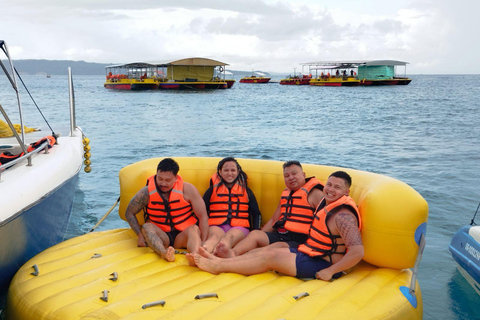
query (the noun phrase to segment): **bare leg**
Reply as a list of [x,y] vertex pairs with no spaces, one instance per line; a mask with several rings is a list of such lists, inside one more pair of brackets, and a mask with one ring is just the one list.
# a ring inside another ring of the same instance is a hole
[[[194,254],[192,253],[187,253],[186,256],[186,258],[188,262],[189,266],[196,266],[195,260],[194,258]],[[203,249],[201,246],[199,249]]]
[[164,259],[170,262],[176,261],[175,260],[175,249],[171,246],[169,246],[166,251],[166,253],[164,257]]
[[225,234],[224,231],[220,228],[216,226],[211,226],[209,229],[209,234],[207,240],[203,243],[202,247],[206,249],[208,252],[212,252],[220,240]]
[[180,233],[178,235],[175,240],[174,244],[175,248],[186,248],[190,252],[186,254],[186,258],[190,266],[196,266],[194,258],[192,254],[197,253],[199,248],[201,244],[200,231],[199,227],[196,225],[192,225]]
[[246,254],[250,254],[256,252],[260,250],[262,250],[268,247],[269,248],[290,248],[288,244],[289,243],[278,241],[280,242],[275,242],[265,247],[261,247],[253,249],[245,253]]
[[196,225],[191,225],[186,229],[178,234],[175,240],[174,245],[175,248],[185,248],[191,253],[197,253],[199,248],[201,244],[200,231],[199,227]]
[[146,242],[151,249],[158,254],[164,259],[170,262],[175,261],[174,248],[169,245],[169,239],[168,235],[155,225],[147,222],[143,225],[141,230]]
[[216,255],[223,258],[227,258],[241,255],[253,249],[260,247],[264,247],[269,245],[269,240],[267,235],[265,232],[258,230],[253,230],[247,237],[240,241],[237,245],[232,248],[234,249],[228,249],[223,242],[220,242],[215,250]]
[[214,253],[209,253],[207,250],[202,247],[200,247],[198,251],[198,254],[205,258],[210,259],[222,259],[212,254]]
[[284,274],[292,276],[296,276],[296,267],[295,262],[296,258],[296,254],[290,252],[290,250],[286,248],[273,248],[268,250],[261,250],[251,254],[232,258],[222,259],[210,259],[205,257],[200,254],[194,254],[195,264],[201,269],[214,274],[218,274],[224,272],[232,272],[247,275],[259,274],[271,270],[275,270]]
[[229,248],[231,248],[238,244],[238,243],[246,237],[244,232],[238,229],[229,229],[220,240],[223,243]]
[[213,254],[216,256],[223,258],[231,258],[235,256],[234,252],[233,252],[232,248],[228,248],[228,247],[225,243],[221,242],[219,242],[215,248],[214,247]]

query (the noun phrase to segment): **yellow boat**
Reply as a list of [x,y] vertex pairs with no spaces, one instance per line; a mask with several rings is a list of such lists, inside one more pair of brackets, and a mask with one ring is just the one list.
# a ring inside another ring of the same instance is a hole
[[[423,314],[422,297],[416,274],[424,244],[428,207],[427,203],[414,189],[402,182],[386,176],[362,171],[326,166],[304,164],[304,170],[308,176],[315,176],[324,183],[330,174],[339,169],[347,171],[354,179],[350,194],[358,204],[363,223],[362,236],[365,248],[365,255],[363,261],[339,279],[329,282],[318,280],[302,280],[272,272],[250,276],[228,273],[213,275],[188,265],[186,258],[179,251],[174,262],[166,262],[148,248],[138,248],[135,234],[129,228],[94,232],[68,240],[44,251],[27,262],[16,274],[9,289],[6,313],[8,319],[264,319],[421,319]],[[284,186],[281,161],[238,159],[249,178],[249,185],[257,198],[265,222],[275,210]],[[126,207],[133,196],[145,183],[147,178],[155,173],[160,157],[141,161],[120,170],[120,202],[119,213],[123,220]],[[180,176],[194,184],[202,194],[209,187],[209,179],[214,172],[220,158],[174,158],[180,165]]]
[[356,86],[360,84],[360,80],[357,78],[353,76],[329,76],[321,75],[320,77],[312,79],[309,84],[313,86]]

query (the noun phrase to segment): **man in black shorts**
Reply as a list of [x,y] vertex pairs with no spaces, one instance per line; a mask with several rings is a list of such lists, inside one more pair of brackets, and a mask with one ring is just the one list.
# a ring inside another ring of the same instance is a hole
[[351,184],[351,178],[346,172],[338,171],[331,174],[326,183],[323,191],[325,195],[317,209],[306,242],[297,248],[273,247],[273,245],[259,249],[252,253],[224,259],[218,258],[199,247],[199,253],[194,254],[195,264],[201,269],[216,274],[224,272],[233,272],[245,275],[257,274],[272,270],[291,276],[299,278],[315,278],[327,281],[340,276],[342,272],[355,266],[364,257],[364,249],[360,232],[362,225],[360,213],[353,199],[349,197],[349,191]]
[[283,169],[284,179],[286,187],[281,196],[280,202],[275,212],[270,220],[263,226],[261,230],[254,230],[245,238],[232,248],[230,249],[220,242],[213,251],[213,255],[223,258],[228,258],[240,255],[257,248],[263,247],[275,243],[275,247],[291,247],[295,248],[306,241],[311,224],[313,220],[315,210],[323,196],[323,185],[314,177],[307,178],[299,161],[290,161],[283,164]]
[[[175,260],[175,248],[185,248],[192,253],[198,252],[198,249],[208,236],[208,217],[203,199],[194,185],[184,181],[178,173],[179,169],[178,163],[170,158],[165,158],[158,164],[156,174],[147,179],[147,185],[137,192],[130,202],[125,213],[126,219],[132,229],[137,235],[139,247],[149,247],[164,259],[171,262]],[[141,227],[136,215],[144,210],[145,222]]]

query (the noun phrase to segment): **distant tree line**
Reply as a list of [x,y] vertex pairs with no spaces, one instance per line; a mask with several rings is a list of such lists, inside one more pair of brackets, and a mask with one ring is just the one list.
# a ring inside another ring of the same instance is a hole
[[[38,74],[43,75],[47,74],[54,75],[68,75],[68,67],[71,67],[74,75],[105,75],[105,67],[114,63],[104,64],[81,61],[61,60],[41,60],[27,59],[25,60],[13,60],[13,64],[14,66],[20,74],[36,75]],[[3,64],[9,69],[8,61],[2,60]],[[3,74],[3,71],[0,67],[0,74]]]
[[[74,75],[105,75],[106,73],[105,67],[111,65],[118,64],[116,63],[110,63],[106,64],[81,61],[63,60],[44,60],[27,59],[23,60],[14,60],[13,63],[18,72],[22,75],[68,75],[68,67],[71,67]],[[236,77],[251,76],[255,71],[242,71],[226,70],[233,73]],[[8,61],[2,59],[2,61],[9,71]],[[257,71],[263,73],[267,76],[271,75],[270,73],[263,71]],[[3,75],[3,71],[0,67],[0,74]]]

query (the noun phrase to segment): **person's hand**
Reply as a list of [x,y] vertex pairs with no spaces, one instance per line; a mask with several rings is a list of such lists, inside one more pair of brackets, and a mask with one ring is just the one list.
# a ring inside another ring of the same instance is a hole
[[137,246],[140,247],[148,247],[148,244],[147,244],[145,239],[142,233],[140,232],[138,235],[138,241]]
[[329,269],[331,268],[326,268],[321,270],[316,273],[316,278],[320,280],[326,281],[330,281],[331,280],[334,273]]

